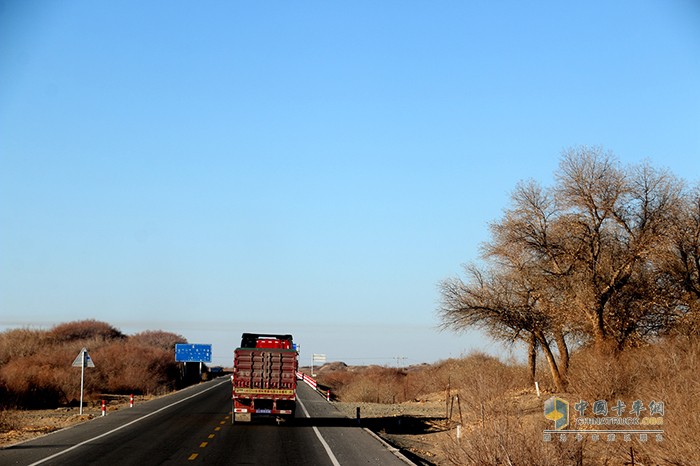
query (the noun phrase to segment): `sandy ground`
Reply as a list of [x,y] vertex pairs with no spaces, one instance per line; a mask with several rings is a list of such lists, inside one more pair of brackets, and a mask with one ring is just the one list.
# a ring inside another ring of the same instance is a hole
[[83,415],[79,415],[79,409],[60,408],[56,410],[7,411],[4,414],[9,429],[0,433],[0,447],[6,447],[18,443],[89,420],[95,417],[96,413],[87,413],[84,411]]

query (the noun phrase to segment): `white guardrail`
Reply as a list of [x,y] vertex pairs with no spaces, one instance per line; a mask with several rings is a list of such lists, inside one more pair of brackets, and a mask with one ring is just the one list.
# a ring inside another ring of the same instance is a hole
[[306,374],[300,373],[302,372],[297,372],[296,375],[298,380],[302,380],[320,394],[325,397],[327,401],[331,402],[331,393],[330,389],[326,390],[322,390],[319,388],[316,380]]

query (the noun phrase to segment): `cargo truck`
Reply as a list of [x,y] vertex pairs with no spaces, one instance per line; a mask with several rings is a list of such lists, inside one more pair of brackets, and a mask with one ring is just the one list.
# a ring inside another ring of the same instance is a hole
[[296,391],[298,364],[298,354],[291,335],[243,333],[240,348],[235,349],[232,379],[232,395],[233,405],[232,422],[250,422],[253,416],[263,415],[276,417],[278,423],[294,417],[296,405]]

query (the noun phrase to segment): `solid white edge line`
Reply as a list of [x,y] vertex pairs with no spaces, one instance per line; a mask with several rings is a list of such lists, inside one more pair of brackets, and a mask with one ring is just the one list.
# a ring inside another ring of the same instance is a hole
[[28,466],[35,466],[55,458],[91,442],[107,436],[149,417],[167,409],[190,399],[198,396],[210,390],[215,388],[224,383],[231,383],[228,381],[224,381],[183,399],[161,408],[148,414],[129,422],[110,431],[104,433],[92,438],[79,443],[71,447],[56,453],[31,464]]
[[368,428],[363,428],[367,433],[373,437],[378,441],[389,451],[402,461],[407,464],[413,466],[418,466],[409,459],[397,448],[393,446],[387,442],[378,435]]
[[[334,466],[340,466],[340,464],[327,443],[316,426],[312,426],[315,433],[325,450],[331,461]],[[307,418],[311,418],[310,414],[303,403],[299,397],[298,402],[302,408],[304,413]]]

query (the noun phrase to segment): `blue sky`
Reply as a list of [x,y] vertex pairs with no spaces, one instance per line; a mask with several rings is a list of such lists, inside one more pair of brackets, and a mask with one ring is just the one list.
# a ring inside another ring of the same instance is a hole
[[499,353],[500,347],[479,334],[460,335],[437,331],[438,283],[461,272],[461,264],[478,259],[480,243],[488,239],[488,223],[499,218],[517,181],[532,178],[549,185],[563,149],[580,145],[602,145],[628,164],[649,160],[694,184],[700,177],[700,7],[695,1],[546,2],[528,3],[514,1],[194,2],[0,1],[0,329],[21,326],[46,327],[66,321],[93,318],[111,323],[127,333],[156,328],[181,333],[192,343],[213,343],[215,363],[226,364],[243,331],[294,333],[306,361],[315,352],[352,363],[432,362],[476,349]]

